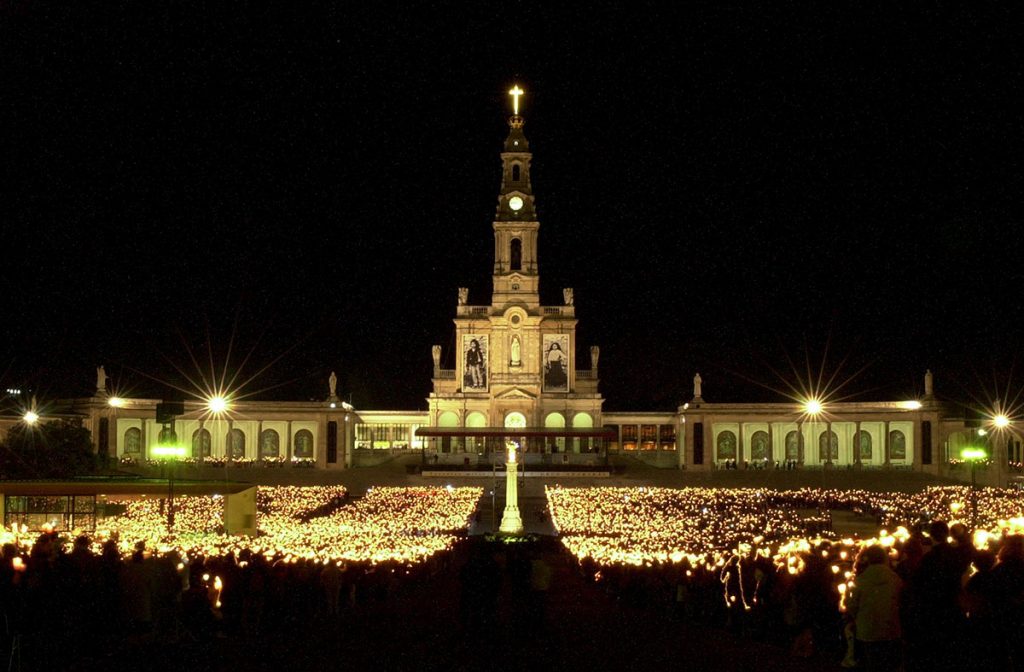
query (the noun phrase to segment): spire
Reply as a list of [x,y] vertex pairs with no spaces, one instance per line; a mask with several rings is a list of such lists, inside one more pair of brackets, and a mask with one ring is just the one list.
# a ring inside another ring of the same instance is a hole
[[523,132],[524,118],[519,115],[520,98],[525,93],[517,84],[508,92],[512,99],[513,114],[508,120],[510,130],[505,142],[501,156],[503,164],[502,183],[499,195],[496,220],[501,221],[535,221],[534,202],[529,174],[531,155],[528,142]]
[[521,99],[524,92],[517,83],[508,93],[512,98],[512,116],[508,118],[509,132],[501,152],[502,176],[493,226],[495,238],[492,303],[498,307],[512,302],[539,307],[537,251],[537,235],[539,227],[536,215],[530,175],[531,155],[528,142],[523,132],[524,118],[519,114]]

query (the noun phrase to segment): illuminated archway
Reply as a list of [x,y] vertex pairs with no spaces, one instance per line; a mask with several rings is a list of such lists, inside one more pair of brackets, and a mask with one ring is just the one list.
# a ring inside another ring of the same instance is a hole
[[293,456],[296,458],[309,459],[314,457],[314,438],[312,432],[306,429],[301,429],[295,435],[293,442]]
[[527,424],[525,415],[519,412],[510,412],[505,416],[504,425],[507,428],[513,428],[517,429],[526,428]]
[[[440,427],[459,427],[459,420],[457,414],[451,411],[445,411],[439,415],[437,425]],[[441,452],[446,453],[451,452],[452,446],[452,437],[446,436],[441,439]]]
[[[594,424],[593,416],[585,412],[579,412],[574,415],[572,419],[572,428],[593,428]],[[588,438],[573,438],[574,452],[590,452],[592,447],[592,439]]]
[[736,434],[728,429],[718,434],[716,441],[716,459],[720,461],[727,460],[733,460],[737,459],[737,441]]
[[[481,412],[475,411],[468,414],[465,421],[465,426],[469,428],[483,428],[487,426],[487,417]],[[478,436],[476,437],[467,437],[467,441],[471,443],[470,448],[478,453],[483,451],[484,447],[484,439]]]
[[[545,428],[566,428],[566,420],[564,415],[558,412],[552,412],[545,417],[544,424]],[[546,439],[547,445],[551,452],[565,452],[565,437],[551,437]]]
[[227,451],[230,458],[236,460],[245,458],[245,434],[238,428],[231,429],[226,438]]
[[206,458],[211,456],[212,438],[209,430],[203,428],[194,432],[192,436],[192,456],[199,458]]

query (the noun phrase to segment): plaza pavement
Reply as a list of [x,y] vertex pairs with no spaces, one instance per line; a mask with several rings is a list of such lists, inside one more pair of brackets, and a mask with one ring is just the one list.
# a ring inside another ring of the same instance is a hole
[[[736,487],[790,489],[812,487],[885,491],[916,492],[930,485],[950,485],[958,482],[924,474],[902,470],[889,471],[876,469],[859,471],[838,468],[834,470],[721,470],[702,472],[651,467],[634,458],[622,455],[611,458],[613,473],[607,478],[568,476],[520,479],[520,497],[543,497],[543,486],[557,484],[567,487]],[[410,473],[410,468],[421,463],[418,455],[405,455],[373,467],[361,467],[340,471],[293,468],[246,468],[224,467],[183,468],[179,478],[220,479],[247,482],[264,485],[314,485],[343,484],[355,497],[374,486],[473,485],[485,488],[485,492],[497,483],[500,498],[504,493],[503,472],[493,477],[491,472],[468,472],[464,475],[436,477]]]

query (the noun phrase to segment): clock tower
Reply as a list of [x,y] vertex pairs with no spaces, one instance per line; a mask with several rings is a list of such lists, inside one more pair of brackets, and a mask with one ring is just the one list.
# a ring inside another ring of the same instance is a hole
[[580,453],[583,461],[597,459],[591,438],[600,435],[602,396],[598,393],[597,348],[590,348],[590,368],[581,368],[576,360],[576,319],[573,289],[563,288],[561,305],[541,305],[539,293],[538,235],[539,227],[531,178],[532,157],[519,110],[520,87],[516,86],[509,92],[513,99],[513,114],[508,120],[509,131],[500,154],[502,169],[496,210],[492,226],[494,241],[493,286],[489,304],[472,305],[468,288],[460,288],[456,307],[454,369],[442,369],[442,347],[434,346],[432,353],[434,367],[433,388],[429,401],[431,434],[441,441],[432,445],[436,455],[463,453],[471,460],[480,455],[505,454],[504,436],[513,436],[525,456],[531,453]]
[[492,305],[496,308],[516,303],[532,308],[539,307],[538,284],[537,242],[539,226],[536,215],[530,176],[531,155],[528,142],[523,132],[524,120],[518,113],[518,96],[523,92],[516,86],[512,91],[516,97],[515,114],[509,118],[509,133],[501,153],[502,177],[493,229],[495,244]]

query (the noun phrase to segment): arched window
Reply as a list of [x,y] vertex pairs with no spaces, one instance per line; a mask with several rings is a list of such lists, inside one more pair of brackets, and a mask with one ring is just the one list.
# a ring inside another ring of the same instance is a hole
[[140,428],[130,428],[125,431],[124,440],[124,453],[128,455],[135,455],[141,453],[142,434]]
[[763,461],[768,459],[768,446],[769,438],[767,432],[763,431],[755,431],[751,438],[751,460]]
[[787,460],[800,461],[800,440],[798,432],[794,430],[787,433],[785,440],[785,459]]
[[[552,412],[547,415],[544,420],[544,427],[552,429],[564,429],[566,426],[566,418],[562,413],[556,412]],[[544,441],[548,449],[554,453],[561,452],[565,452],[565,443],[566,441],[564,436],[548,437]]]
[[892,430],[889,435],[890,439],[890,459],[897,460],[906,460],[906,436],[901,430]]
[[521,270],[522,259],[522,241],[518,238],[513,238],[510,243],[510,270],[515,271]]
[[829,460],[834,461],[838,461],[838,436],[834,431],[822,432],[819,438],[819,461],[825,461]]
[[280,456],[280,437],[277,431],[270,429],[265,429],[260,436],[260,445],[259,456],[261,459],[276,458]]
[[512,182],[519,182],[521,178],[521,165],[517,163],[512,165]]
[[526,416],[519,412],[510,412],[505,418],[504,426],[507,428],[513,428],[517,429],[526,427]]
[[857,438],[855,442],[855,447],[858,452],[861,461],[870,461],[872,458],[872,442],[871,435],[867,432],[862,430],[857,434]]
[[295,435],[293,453],[294,457],[306,459],[312,458],[314,453],[314,442],[313,435],[308,429],[301,429]]
[[194,432],[192,436],[192,457],[205,458],[211,456],[211,445],[212,443],[210,431],[204,428]]
[[717,448],[717,459],[721,460],[736,459],[736,453],[737,441],[735,433],[727,430],[718,434],[716,442]]
[[236,460],[245,458],[245,434],[240,429],[234,428],[228,434],[226,443],[228,448],[228,453],[231,458]]

